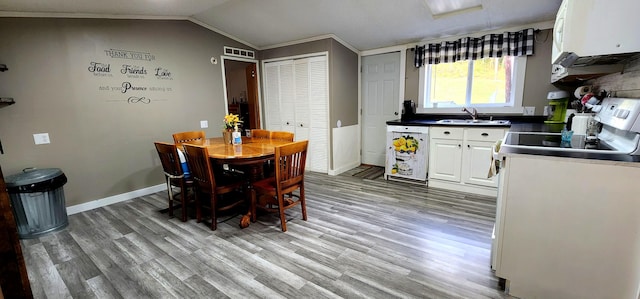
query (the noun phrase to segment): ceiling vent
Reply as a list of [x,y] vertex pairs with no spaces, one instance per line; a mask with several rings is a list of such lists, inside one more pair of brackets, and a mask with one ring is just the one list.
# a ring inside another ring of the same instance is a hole
[[255,59],[255,52],[251,50],[242,49],[225,46],[224,47],[224,54],[228,56],[242,57],[244,58]]

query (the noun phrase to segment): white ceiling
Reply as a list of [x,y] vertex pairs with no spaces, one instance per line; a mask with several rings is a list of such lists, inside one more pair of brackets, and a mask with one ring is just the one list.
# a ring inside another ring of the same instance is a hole
[[189,19],[235,38],[259,49],[267,48],[284,43],[332,34],[360,51],[452,36],[550,21],[553,20],[562,0],[481,0],[483,9],[434,18],[424,0],[0,0],[0,16],[48,16]]

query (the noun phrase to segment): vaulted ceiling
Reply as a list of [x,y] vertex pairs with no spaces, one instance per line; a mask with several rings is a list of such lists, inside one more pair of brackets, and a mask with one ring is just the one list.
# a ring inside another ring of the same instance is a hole
[[188,19],[246,43],[258,49],[262,49],[294,41],[332,34],[360,51],[458,35],[553,21],[562,0],[480,0],[482,9],[472,9],[435,17],[425,0],[111,0],[107,1],[93,0],[0,0],[0,16],[25,16],[70,17]]

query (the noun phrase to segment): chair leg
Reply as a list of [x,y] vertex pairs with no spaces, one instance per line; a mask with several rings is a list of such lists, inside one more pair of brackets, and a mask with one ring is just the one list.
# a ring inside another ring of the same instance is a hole
[[202,220],[202,202],[199,198],[197,190],[194,190],[194,198],[196,202],[196,215],[197,223],[200,223]]
[[216,215],[217,199],[215,193],[214,195],[211,195],[211,208],[210,206],[211,214],[211,230],[215,231],[217,228],[217,215]]
[[182,222],[186,222],[187,220],[187,198],[188,192],[185,187],[184,181],[181,179],[180,187],[181,189],[181,209],[182,213],[181,218]]
[[305,194],[304,183],[302,183],[300,187],[300,197],[299,199],[302,211],[303,219],[305,221],[307,221],[306,202],[305,199]]
[[286,232],[287,228],[286,227],[286,220],[284,210],[285,212],[284,201],[284,196],[283,194],[279,194],[277,195],[278,201],[278,207],[281,224],[282,231],[285,232]]
[[255,189],[251,188],[250,193],[250,204],[249,211],[251,215],[251,222],[254,222],[255,224],[257,216],[256,215],[256,211],[257,197]]
[[169,206],[168,215],[171,217],[173,217],[173,200],[174,202],[173,196],[173,192],[170,180],[171,180],[168,176],[166,177],[167,183],[167,187],[169,202]]

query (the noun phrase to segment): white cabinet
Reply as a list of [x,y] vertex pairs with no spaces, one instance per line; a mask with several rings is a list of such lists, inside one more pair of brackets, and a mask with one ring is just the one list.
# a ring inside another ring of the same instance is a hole
[[495,177],[488,178],[488,174],[492,155],[492,148],[495,142],[503,137],[507,130],[503,128],[469,127],[432,127],[430,131],[429,178],[429,184],[433,187],[449,189],[495,196],[497,192],[497,181]]
[[498,201],[494,268],[498,277],[506,278],[511,296],[522,298],[640,298],[640,199],[637,188],[631,178],[640,178],[640,165],[636,162],[625,162],[527,155],[507,154],[503,168],[499,175],[503,181]]
[[432,127],[430,137],[430,155],[429,180],[439,179],[440,180],[455,182],[460,182],[461,178],[462,152],[462,148],[463,128],[445,127]]
[[265,129],[273,131],[287,131],[295,133],[295,140],[309,140],[309,145],[306,169],[326,173],[328,169],[329,152],[328,147],[329,130],[328,119],[328,69],[326,56],[313,57],[264,63],[265,73],[264,77],[265,87]]

